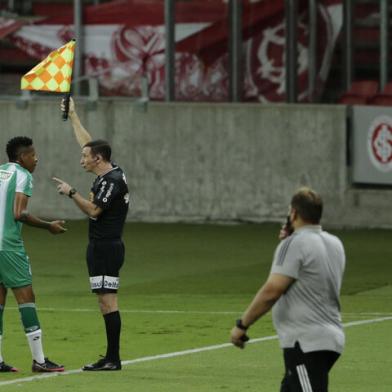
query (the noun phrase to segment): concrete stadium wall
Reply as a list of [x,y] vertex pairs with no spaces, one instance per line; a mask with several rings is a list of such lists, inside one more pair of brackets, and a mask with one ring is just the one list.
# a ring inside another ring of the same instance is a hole
[[[282,220],[287,211],[291,194],[301,185],[309,185],[321,193],[325,201],[324,225],[331,226],[373,227],[392,227],[392,217],[389,206],[392,190],[355,189],[350,184],[346,158],[346,107],[338,105],[297,105],[150,103],[145,111],[126,99],[100,100],[95,110],[91,110],[86,102],[77,102],[77,108],[83,124],[95,138],[105,138],[112,144],[114,160],[126,171],[131,193],[131,207],[129,219],[136,221],[250,221],[257,222]],[[35,187],[30,210],[41,216],[74,219],[83,216],[68,198],[58,196],[50,177],[57,176],[71,183],[82,193],[87,194],[94,177],[80,168],[80,149],[74,138],[70,122],[62,122],[59,110],[59,98],[58,99],[34,100],[24,109],[18,108],[14,100],[1,99],[0,107],[0,161],[6,161],[4,150],[8,139],[17,135],[27,135],[33,137],[41,161],[34,175]]]

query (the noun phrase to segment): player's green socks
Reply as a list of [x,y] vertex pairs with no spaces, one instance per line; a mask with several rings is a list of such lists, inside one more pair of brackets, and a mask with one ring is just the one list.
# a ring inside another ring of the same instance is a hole
[[24,327],[25,333],[30,333],[40,329],[40,325],[39,323],[35,305],[34,303],[25,303],[23,304],[19,304],[19,310],[21,317],[22,323]]
[[2,351],[2,344],[3,326],[3,318],[4,306],[2,305],[0,305],[0,362],[3,362]]
[[28,340],[32,355],[33,359],[39,363],[45,363],[44,355],[42,347],[42,334],[36,310],[34,303],[25,303],[23,304],[19,304],[19,309],[23,326]]
[[3,317],[4,309],[4,305],[0,305],[0,336],[4,335],[3,334]]

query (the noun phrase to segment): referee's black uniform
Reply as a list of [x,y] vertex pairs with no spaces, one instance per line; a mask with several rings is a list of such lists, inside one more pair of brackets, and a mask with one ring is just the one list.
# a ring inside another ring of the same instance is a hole
[[[129,194],[125,174],[119,166],[114,166],[110,171],[96,178],[91,189],[90,201],[102,209],[102,213],[96,218],[90,218],[89,225],[89,242],[87,250],[87,264],[92,292],[99,294],[117,293],[119,286],[119,273],[124,261],[124,245],[121,238],[129,204]],[[105,322],[107,341],[107,351],[105,357],[97,363],[85,366],[82,370],[121,370],[121,364],[119,352],[121,327],[121,319],[120,314],[118,310],[103,315]]]
[[112,170],[105,174],[96,178],[91,189],[90,200],[104,211],[96,218],[90,218],[89,225],[89,243],[87,251],[87,262],[90,279],[91,288],[93,292],[104,293],[117,292],[119,285],[119,272],[124,260],[124,246],[121,239],[124,225],[128,210],[129,202],[129,195],[125,175],[119,166],[114,166]]

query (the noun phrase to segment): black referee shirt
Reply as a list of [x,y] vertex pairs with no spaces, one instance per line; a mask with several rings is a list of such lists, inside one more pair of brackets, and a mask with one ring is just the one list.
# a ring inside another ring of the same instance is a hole
[[108,240],[121,238],[129,204],[129,193],[125,175],[121,168],[115,166],[112,170],[103,175],[96,178],[91,188],[90,199],[94,204],[103,209],[102,213],[96,218],[90,218],[89,223],[89,240]]

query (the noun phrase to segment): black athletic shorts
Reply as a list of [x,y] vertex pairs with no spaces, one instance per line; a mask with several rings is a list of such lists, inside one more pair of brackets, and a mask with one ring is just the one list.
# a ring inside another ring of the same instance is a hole
[[332,351],[318,351],[303,353],[299,344],[298,341],[293,348],[286,348],[283,350],[285,365],[285,374],[281,384],[280,392],[328,392],[328,375],[330,370],[339,357],[339,353]]
[[125,251],[123,242],[120,240],[90,240],[87,249],[87,256],[86,256],[91,288],[92,292],[97,293],[116,293],[119,287],[119,273],[124,261],[124,257]]

